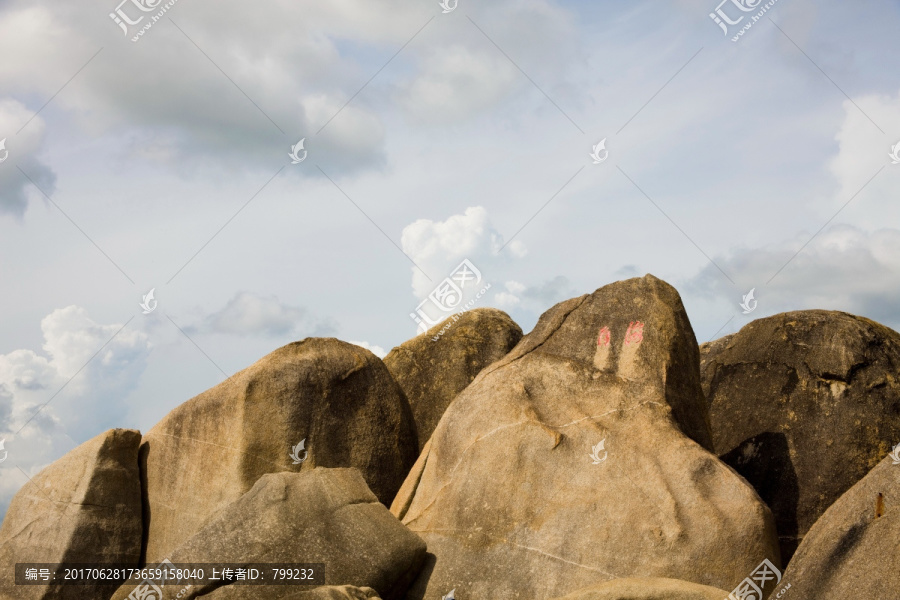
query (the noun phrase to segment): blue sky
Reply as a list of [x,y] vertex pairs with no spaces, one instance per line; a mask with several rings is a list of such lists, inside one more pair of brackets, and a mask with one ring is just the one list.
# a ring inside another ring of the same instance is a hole
[[[30,476],[84,440],[116,425],[147,430],[170,409],[285,343],[311,335],[330,335],[388,350],[417,332],[409,314],[461,261],[469,258],[492,288],[477,305],[502,307],[528,331],[551,304],[626,277],[653,273],[679,288],[700,342],[735,331],[754,318],[807,307],[846,310],[900,328],[900,208],[893,193],[900,176],[888,155],[900,138],[900,80],[894,44],[900,20],[896,3],[780,0],[735,43],[709,17],[718,2],[467,2],[445,15],[436,1],[330,2],[181,0],[135,44],[109,18],[117,3],[95,0],[76,6],[0,1],[0,53],[7,58],[0,65],[0,134],[10,155],[0,166],[0,434],[10,455],[0,466],[0,511]],[[287,152],[304,137],[307,160],[293,166]],[[159,309],[145,316],[138,303],[154,287]],[[738,304],[752,287],[759,306],[746,316]],[[609,158],[595,165],[588,153],[604,138]],[[721,9],[734,18],[745,13],[730,2]],[[143,14],[129,1],[126,14]]]

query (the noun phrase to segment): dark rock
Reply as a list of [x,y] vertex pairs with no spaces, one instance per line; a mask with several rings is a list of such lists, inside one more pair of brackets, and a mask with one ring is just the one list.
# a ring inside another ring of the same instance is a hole
[[783,559],[788,559],[811,526],[837,498],[872,469],[891,447],[892,440],[900,440],[900,334],[871,320],[840,312],[814,310],[785,313],[751,322],[734,335],[702,346],[701,375],[709,404],[715,450],[756,488],[775,514]]
[[516,345],[523,335],[520,327],[504,312],[489,308],[469,310],[453,320],[449,319],[435,326],[430,330],[394,348],[384,359],[385,364],[406,395],[416,421],[420,451],[430,437],[441,417],[454,398],[470,383],[481,370],[504,356]]

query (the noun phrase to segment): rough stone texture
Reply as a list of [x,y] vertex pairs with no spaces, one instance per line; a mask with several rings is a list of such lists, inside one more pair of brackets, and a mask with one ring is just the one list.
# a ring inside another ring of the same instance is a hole
[[556,600],[726,600],[728,593],[719,589],[694,583],[679,580],[662,578],[629,578],[615,580],[579,590]]
[[88,598],[106,600],[116,588],[101,586],[14,586],[14,563],[108,563],[137,567],[140,558],[142,525],[141,495],[138,455],[141,437],[137,430],[112,429],[80,445],[41,471],[14,496],[0,528],[0,599]]
[[[608,580],[630,577],[670,577],[724,588],[744,578],[764,557],[780,564],[772,515],[749,485],[703,446],[711,447],[705,403],[700,386],[698,347],[678,294],[672,287],[650,275],[609,285],[591,294],[560,303],[542,316],[535,328],[503,359],[485,369],[451,404],[393,503],[392,512],[428,542],[429,559],[407,598],[438,598],[456,587],[460,598],[550,598]],[[588,455],[602,439],[606,442],[596,465]]]
[[[245,494],[263,474],[284,471],[303,471],[319,467],[357,467],[378,499],[388,506],[417,456],[416,428],[407,401],[381,360],[363,348],[334,339],[311,338],[284,346],[217,386],[177,407],[145,435],[141,454],[147,490],[147,563],[158,563],[199,529],[209,516]],[[296,466],[290,456],[291,448],[305,438],[308,460]]]
[[835,500],[875,466],[900,436],[900,334],[868,319],[840,312],[812,310],[785,313],[751,322],[735,334],[703,346],[701,365],[702,381],[709,403],[715,450],[756,488],[775,514],[783,558],[786,562],[811,526]]
[[[407,396],[417,425],[419,450],[424,446],[449,404],[475,377],[481,370],[506,355],[522,338],[522,330],[505,312],[490,308],[481,308],[468,311],[458,316],[456,321],[446,321],[433,327],[428,331],[394,348],[384,359],[385,364]],[[437,335],[447,323],[452,326],[442,335]]]
[[[423,563],[426,548],[423,541],[399,522],[368,488],[357,469],[317,469],[298,473],[278,473],[263,475],[248,493],[210,517],[202,529],[170,554],[169,560],[174,564],[203,563],[324,563],[326,585],[349,585],[374,588],[387,600],[401,597]],[[214,586],[198,586],[187,591],[184,600],[200,597],[276,600],[307,590],[308,586],[227,586],[213,592]],[[119,589],[113,600],[125,599],[134,587],[126,585]]]
[[838,499],[808,531],[784,574],[784,581],[791,583],[790,595],[786,599],[844,600],[848,598],[884,599],[897,597],[900,586],[900,553],[897,548],[900,537],[900,466],[889,457],[883,460],[866,476]]

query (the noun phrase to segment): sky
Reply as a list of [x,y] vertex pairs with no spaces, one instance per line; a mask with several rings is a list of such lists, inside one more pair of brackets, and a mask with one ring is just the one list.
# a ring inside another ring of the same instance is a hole
[[332,1],[88,0],[77,4],[0,0],[0,389],[0,515],[17,489],[72,448],[114,426],[147,430],[175,407],[290,341],[328,335],[363,345],[380,355],[417,334],[417,320],[428,323],[468,306],[506,310],[527,332],[551,305],[622,279],[652,273],[679,289],[699,343],[737,331],[749,321],[781,312],[814,308],[848,311],[900,330],[900,206],[893,191],[900,180],[900,62],[892,48],[900,25],[900,4],[886,0],[744,0],[606,1],[336,0]]

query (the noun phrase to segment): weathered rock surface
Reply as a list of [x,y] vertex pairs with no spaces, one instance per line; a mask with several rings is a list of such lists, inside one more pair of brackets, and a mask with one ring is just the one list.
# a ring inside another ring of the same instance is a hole
[[729,593],[719,589],[694,583],[671,579],[661,578],[631,578],[614,580],[579,590],[556,600],[726,600]]
[[774,512],[784,561],[792,555],[802,537],[831,504],[878,463],[895,440],[900,441],[900,334],[868,319],[840,312],[814,310],[785,313],[751,322],[735,334],[701,347],[701,370],[704,389],[709,402],[715,450],[756,488]]
[[[155,563],[170,557],[170,553],[198,531],[209,516],[241,497],[266,473],[307,470],[319,467],[356,467],[379,500],[388,506],[417,456],[416,428],[407,401],[381,360],[363,348],[334,339],[311,338],[282,347],[226,381],[177,407],[145,435],[141,454],[146,480],[147,563]],[[303,439],[306,448],[295,455],[306,461],[296,465],[289,453]]]
[[[404,392],[410,404],[416,423],[420,450],[426,443],[449,404],[475,377],[481,370],[506,355],[522,338],[522,330],[505,312],[490,308],[481,308],[468,311],[458,316],[456,321],[447,320],[433,327],[428,331],[394,348],[384,359],[384,363]],[[451,326],[441,336],[437,335],[447,325]]]
[[900,553],[897,546],[900,541],[900,466],[890,457],[883,460],[866,476],[838,499],[808,531],[784,574],[783,580],[792,584],[788,598],[831,600],[851,598],[894,598],[900,588]]
[[[371,587],[387,599],[400,597],[417,574],[425,556],[425,543],[396,519],[368,488],[358,470],[317,468],[299,473],[283,472],[263,475],[248,493],[210,517],[201,529],[171,554],[169,560],[174,564],[203,563],[253,563],[276,564],[325,563],[325,584]],[[235,585],[218,588],[197,585],[187,592],[183,600],[199,597],[278,600],[305,589],[287,585]],[[134,587],[126,585],[119,589],[114,600],[125,599]]]
[[535,328],[504,358],[484,370],[450,405],[393,503],[392,512],[428,543],[429,558],[407,599],[438,598],[456,587],[460,598],[551,598],[612,579],[634,577],[674,578],[723,588],[744,578],[765,557],[778,564],[777,540],[771,514],[750,486],[704,447],[711,448],[705,401],[700,388],[698,346],[676,290],[650,275],[606,286],[589,295],[562,302],[543,315]]
[[141,550],[141,494],[138,456],[141,434],[134,430],[112,429],[80,445],[33,477],[13,498],[0,529],[0,599],[83,598],[108,599],[115,588],[99,586],[14,586],[15,563],[103,563],[137,567]]

